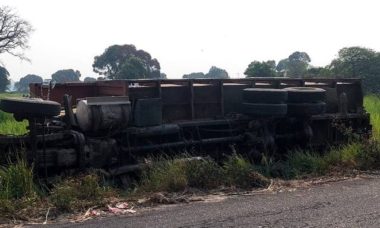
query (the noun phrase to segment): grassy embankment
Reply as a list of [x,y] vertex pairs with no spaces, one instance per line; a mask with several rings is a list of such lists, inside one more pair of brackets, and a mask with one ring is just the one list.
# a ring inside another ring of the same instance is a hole
[[[172,192],[181,191],[191,188],[195,188],[207,190],[217,188],[222,186],[249,189],[255,187],[262,187],[268,185],[268,178],[278,177],[288,179],[323,175],[331,171],[360,169],[364,170],[380,168],[380,98],[376,96],[366,96],[365,101],[365,107],[371,114],[371,121],[373,125],[373,138],[364,141],[353,140],[347,145],[329,150],[322,154],[312,151],[290,151],[286,160],[276,161],[269,157],[264,157],[260,163],[253,164],[242,156],[234,154],[226,158],[221,164],[209,159],[198,161],[185,162],[171,158],[160,158],[153,162],[151,168],[142,173],[141,178],[128,192],[143,194],[160,191],[165,192]],[[35,208],[41,207],[48,208],[54,208],[58,211],[82,211],[94,205],[103,205],[107,203],[107,198],[121,192],[110,187],[104,179],[94,173],[82,175],[78,177],[70,177],[57,181],[49,187],[41,187],[33,177],[33,170],[22,161],[0,168],[0,216],[18,218],[30,210],[29,214],[36,216]],[[4,120],[9,121],[11,126],[13,122],[11,116],[5,115]]]

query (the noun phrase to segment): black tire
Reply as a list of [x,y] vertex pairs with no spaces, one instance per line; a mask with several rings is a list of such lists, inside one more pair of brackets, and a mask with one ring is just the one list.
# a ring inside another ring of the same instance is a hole
[[0,102],[0,109],[5,112],[12,113],[16,116],[24,118],[29,117],[51,117],[59,115],[61,111],[61,107],[59,103],[52,101],[48,101],[40,99],[22,98],[3,98]]
[[326,109],[326,103],[322,102],[319,102],[315,103],[288,103],[288,115],[291,116],[308,116],[317,115],[325,113]]
[[252,88],[247,88],[243,90],[243,102],[252,103],[261,103],[276,104],[285,103],[287,100],[288,95],[286,90],[282,89],[278,89]]
[[248,115],[263,116],[283,116],[287,114],[287,105],[285,104],[263,104],[245,103],[241,104],[243,105],[242,109],[243,113]]
[[326,92],[324,89],[312,87],[289,87],[284,89],[288,92],[288,102],[291,103],[311,103],[325,101],[326,99]]

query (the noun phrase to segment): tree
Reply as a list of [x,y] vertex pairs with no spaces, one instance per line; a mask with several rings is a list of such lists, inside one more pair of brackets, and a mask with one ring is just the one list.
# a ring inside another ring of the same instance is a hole
[[286,59],[280,60],[276,68],[278,72],[282,72],[283,76],[294,77],[299,77],[304,76],[307,71],[309,64],[311,60],[309,56],[306,52],[301,52],[297,51],[293,53]]
[[195,72],[188,74],[183,75],[183,78],[186,79],[200,79],[204,78],[213,79],[222,79],[229,78],[229,76],[226,70],[213,66],[209,69],[209,70],[207,74],[205,74],[202,72]]
[[21,59],[27,59],[22,52],[18,52],[18,49],[24,50],[28,47],[28,43],[29,35],[32,30],[32,26],[26,21],[22,19],[17,15],[7,6],[2,6],[4,7],[0,7],[0,54],[4,53],[8,53]]
[[202,72],[194,72],[192,73],[183,75],[183,78],[186,79],[197,79],[204,78],[206,77],[204,73]]
[[224,79],[229,78],[229,76],[226,70],[219,68],[215,66],[212,66],[209,70],[209,72],[204,76],[207,78],[220,79]]
[[338,54],[338,58],[334,59],[331,63],[329,67],[335,74],[339,74],[346,77],[360,77],[364,75],[369,73],[370,69],[373,65],[377,55],[378,55],[374,50],[366,48],[358,47],[346,47],[339,50]]
[[314,77],[327,77],[331,76],[331,72],[328,67],[311,67],[307,69],[307,71],[304,76],[307,77],[313,78]]
[[134,45],[112,45],[105,50],[103,54],[94,57],[94,62],[92,66],[94,71],[111,79],[129,79],[130,77],[135,78],[160,78],[160,65],[157,59],[152,59],[151,55],[147,52],[143,50],[137,50]]
[[43,81],[42,77],[41,77],[37,75],[32,74],[28,74],[20,79],[20,81],[15,84],[15,87],[18,92],[23,92],[21,93],[29,92],[29,84],[32,83],[42,83]]
[[340,77],[346,77],[361,78],[363,83],[362,84],[363,88],[366,93],[380,93],[380,53],[368,48],[353,46],[355,47],[346,47],[339,50],[337,58],[333,60],[329,66],[329,69],[336,75]]
[[79,71],[75,71],[72,69],[66,69],[64,70],[60,70],[56,72],[51,76],[53,80],[54,80],[58,83],[74,82],[79,81],[80,81],[79,79],[81,75]]
[[149,78],[149,73],[147,69],[145,67],[143,62],[144,61],[139,58],[135,57],[131,57],[125,61],[122,65],[118,73],[115,78],[118,79],[144,79]]
[[10,82],[9,77],[9,73],[6,69],[6,68],[0,66],[0,92],[5,92]]
[[276,64],[274,60],[270,60],[265,62],[254,61],[250,63],[244,73],[247,77],[275,77],[276,75]]
[[96,81],[96,79],[92,77],[85,77],[84,80],[84,82],[91,82]]

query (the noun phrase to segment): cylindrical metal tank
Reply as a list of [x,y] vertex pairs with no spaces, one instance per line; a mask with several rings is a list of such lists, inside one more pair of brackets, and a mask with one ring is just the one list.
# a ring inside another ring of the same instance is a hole
[[76,110],[76,116],[78,124],[81,130],[86,132],[109,131],[126,127],[128,124],[131,111],[131,104],[128,97],[91,97],[85,99],[78,102]]

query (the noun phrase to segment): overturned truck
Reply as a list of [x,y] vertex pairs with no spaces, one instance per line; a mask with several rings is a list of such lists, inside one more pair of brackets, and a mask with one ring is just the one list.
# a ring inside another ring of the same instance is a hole
[[345,142],[353,135],[367,138],[371,131],[368,113],[364,110],[361,83],[360,79],[319,79],[257,78],[247,79],[204,79],[182,80],[116,80],[48,85],[38,83],[30,85],[30,98],[19,99],[9,98],[1,99],[0,110],[12,113],[17,120],[27,119],[29,123],[29,134],[24,136],[0,136],[0,145],[2,151],[12,151],[23,147],[29,162],[34,164],[36,169],[48,173],[55,173],[67,169],[74,169],[90,167],[107,169],[113,176],[131,171],[148,155],[175,154],[185,151],[199,155],[207,155],[217,158],[223,157],[233,149],[255,159],[259,158],[262,153],[281,156],[291,149],[309,147],[320,149]]

